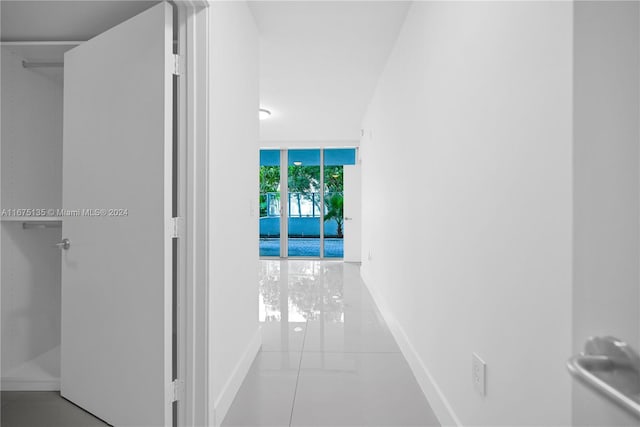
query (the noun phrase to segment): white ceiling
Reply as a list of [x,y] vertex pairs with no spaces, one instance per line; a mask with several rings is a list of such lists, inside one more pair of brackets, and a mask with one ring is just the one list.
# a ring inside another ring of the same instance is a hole
[[410,2],[388,1],[263,1],[249,3],[259,30],[261,43],[260,66],[260,92],[261,106],[272,111],[272,118],[261,121],[261,140],[283,142],[357,141],[360,137],[360,125],[368,103],[405,18]]
[[[285,141],[359,141],[360,124],[376,83],[404,20],[410,2],[402,1],[251,1],[250,6],[260,33],[261,48],[260,63],[261,105],[274,113],[271,118],[261,122],[261,141]],[[0,5],[0,38],[4,41],[84,41],[147,9],[158,1],[95,1],[61,1],[1,0]],[[28,54],[35,56],[30,60],[42,60],[30,46]],[[25,51],[15,52],[27,57]]]
[[104,1],[53,1],[49,0],[41,1],[21,0],[11,1],[1,0],[0,5],[0,36],[3,41],[85,41],[99,34],[150,7],[159,1],[116,1],[112,0]]

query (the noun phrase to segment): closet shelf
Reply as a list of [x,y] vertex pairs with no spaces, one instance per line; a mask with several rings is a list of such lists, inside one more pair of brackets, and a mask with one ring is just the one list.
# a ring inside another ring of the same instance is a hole
[[21,223],[23,229],[37,229],[58,228],[62,227],[62,217],[1,217],[2,222],[11,223]]
[[62,221],[63,217],[1,217],[0,220],[3,222],[21,222],[25,223],[36,222],[53,222]]

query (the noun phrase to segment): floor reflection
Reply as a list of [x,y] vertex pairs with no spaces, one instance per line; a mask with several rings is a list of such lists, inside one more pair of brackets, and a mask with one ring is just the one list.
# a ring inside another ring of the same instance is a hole
[[234,426],[437,426],[438,422],[387,326],[360,277],[358,265],[333,261],[293,260],[262,260],[261,264],[260,293],[260,317],[262,336],[262,350],[258,354],[222,425]]
[[302,260],[263,260],[261,266],[259,319],[262,323],[263,351],[335,351],[358,352],[399,352],[397,345],[365,286],[360,279],[357,265],[332,261]]
[[344,322],[343,282],[344,262],[326,262],[306,260],[284,262],[268,260],[261,261],[259,318],[261,322],[305,322],[311,320],[317,320],[322,316],[325,321]]

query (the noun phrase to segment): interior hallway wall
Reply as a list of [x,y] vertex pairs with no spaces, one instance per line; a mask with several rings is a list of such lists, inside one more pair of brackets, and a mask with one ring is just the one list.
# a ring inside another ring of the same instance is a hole
[[[445,424],[482,425],[569,425],[571,421],[571,381],[564,364],[571,354],[572,154],[572,2],[414,2],[374,94],[364,122],[365,136],[361,143],[363,195],[363,278],[379,303],[440,420]],[[471,379],[471,352],[476,352],[487,362],[487,395],[483,398],[474,389]]]
[[[640,7],[638,2],[614,1],[575,2],[574,45],[574,252],[573,341],[575,353],[581,352],[588,337],[610,335],[629,342],[636,350],[640,350],[640,183],[639,150],[640,128]],[[575,382],[573,390],[574,425],[638,425],[639,421],[582,385]]]
[[258,112],[259,107],[258,72],[259,52],[258,35],[252,15],[245,2],[223,2],[212,2],[209,8],[211,30],[210,39],[210,164],[210,244],[209,248],[210,264],[210,370],[211,380],[209,401],[214,407],[217,425],[221,422],[260,344],[257,310],[258,286],[258,193],[259,135]]

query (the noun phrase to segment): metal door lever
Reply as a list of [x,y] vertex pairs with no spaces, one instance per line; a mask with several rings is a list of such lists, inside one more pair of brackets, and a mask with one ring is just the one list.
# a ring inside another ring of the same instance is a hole
[[57,247],[60,249],[68,250],[70,247],[70,240],[66,238],[63,239],[63,240],[55,245]]
[[640,356],[626,343],[613,337],[591,337],[585,344],[585,351],[569,359],[568,368],[571,374],[592,389],[627,410],[640,419]]

